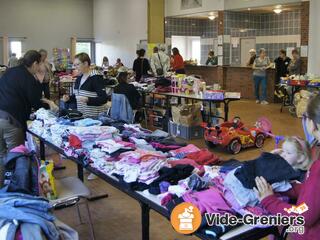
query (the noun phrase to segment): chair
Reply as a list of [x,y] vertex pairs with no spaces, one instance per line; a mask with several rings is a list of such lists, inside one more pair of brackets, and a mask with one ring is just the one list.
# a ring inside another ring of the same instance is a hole
[[134,113],[129,102],[127,98],[124,94],[118,94],[112,93],[112,99],[111,114],[111,118],[117,120],[122,120],[128,123],[133,123],[134,121]]
[[[90,229],[91,239],[95,239],[94,229],[93,227],[92,220],[88,203],[88,199],[90,196],[90,191],[78,177],[73,176],[67,177],[60,179],[56,179],[55,181],[58,197],[58,199],[53,200],[49,201],[52,203],[54,209],[61,209],[72,206],[76,205],[79,218],[81,224],[85,223],[82,220],[79,207],[80,204],[84,204],[88,215],[89,225]],[[80,200],[84,200],[81,203]]]

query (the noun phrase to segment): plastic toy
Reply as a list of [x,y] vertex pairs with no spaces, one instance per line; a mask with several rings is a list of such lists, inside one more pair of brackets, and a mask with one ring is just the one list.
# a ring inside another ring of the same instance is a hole
[[229,152],[233,154],[238,154],[242,148],[246,148],[255,146],[255,147],[259,148],[263,147],[264,141],[267,136],[263,130],[259,128],[259,124],[256,124],[256,126],[250,127],[246,127],[241,121],[240,117],[235,117],[232,121],[228,121],[214,127],[206,127],[204,135],[205,141],[208,147],[213,147],[217,145],[220,145],[228,148]]

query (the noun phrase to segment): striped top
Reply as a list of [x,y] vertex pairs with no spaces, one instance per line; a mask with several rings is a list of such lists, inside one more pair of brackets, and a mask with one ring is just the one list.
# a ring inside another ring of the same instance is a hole
[[[77,78],[74,87],[74,95],[73,97],[77,104],[77,110],[81,112],[84,117],[96,117],[102,112],[106,110],[105,104],[107,103],[107,97],[105,89],[103,77],[93,72],[92,72],[86,80],[81,84],[82,75]],[[78,100],[79,96],[84,97],[88,97],[88,102],[84,103]]]

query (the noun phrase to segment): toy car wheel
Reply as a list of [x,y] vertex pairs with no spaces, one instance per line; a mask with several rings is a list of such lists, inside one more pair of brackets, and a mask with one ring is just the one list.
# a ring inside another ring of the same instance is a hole
[[241,146],[242,148],[240,141],[237,139],[233,139],[228,146],[228,150],[233,154],[238,154],[241,150]]
[[259,148],[263,147],[265,138],[264,134],[261,133],[257,135],[255,141],[255,145],[258,149]]
[[208,148],[212,148],[216,147],[216,143],[215,145],[214,143],[209,141],[205,141],[205,143]]

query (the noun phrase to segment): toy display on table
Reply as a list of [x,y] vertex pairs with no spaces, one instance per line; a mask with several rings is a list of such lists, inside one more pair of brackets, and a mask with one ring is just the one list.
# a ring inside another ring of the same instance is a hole
[[235,117],[232,121],[228,121],[221,124],[213,127],[209,126],[205,127],[205,131],[204,135],[205,141],[208,147],[213,147],[219,145],[224,146],[222,147],[227,147],[230,153],[234,154],[238,154],[242,148],[246,148],[255,146],[255,147],[259,148],[263,147],[265,139],[267,136],[264,131],[260,128],[256,126],[247,127],[243,123],[239,117]]
[[53,48],[53,60],[54,66],[57,71],[64,71],[70,67],[71,63],[70,50],[66,48]]
[[186,65],[194,65],[194,66],[198,65],[198,63],[197,59],[192,60],[194,59],[192,59],[188,59],[190,60],[185,60],[184,63]]
[[285,77],[281,77],[281,84],[283,84],[291,86],[307,86],[309,82],[309,79],[307,75],[290,75],[292,76]]
[[224,100],[224,91],[222,90],[206,90],[203,95],[204,99],[219,100]]

